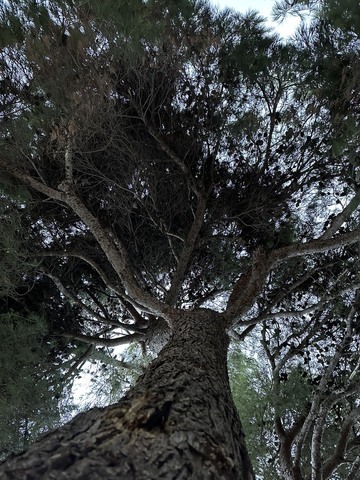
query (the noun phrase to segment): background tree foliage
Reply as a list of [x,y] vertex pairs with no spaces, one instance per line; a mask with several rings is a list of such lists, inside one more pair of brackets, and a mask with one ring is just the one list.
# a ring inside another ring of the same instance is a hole
[[[311,22],[302,23],[294,38],[284,41],[267,29],[260,15],[213,10],[206,2],[186,0],[176,2],[157,0],[125,2],[22,1],[2,5],[0,104],[1,182],[1,335],[16,342],[21,359],[4,352],[4,391],[11,392],[10,372],[18,361],[28,365],[28,376],[16,384],[19,389],[41,371],[38,396],[64,386],[88,357],[101,358],[104,366],[117,364],[116,357],[105,361],[103,354],[116,345],[139,342],[143,352],[161,349],[169,332],[162,318],[162,304],[190,309],[215,305],[231,319],[230,335],[241,341],[257,340],[260,365],[241,356],[233,361],[234,394],[246,424],[256,466],[267,478],[355,478],[359,471],[359,250],[359,17],[353,2],[280,2],[273,14],[300,13],[309,6],[314,13]],[[48,409],[60,413],[50,394],[31,404],[31,422],[46,418]],[[29,343],[23,344],[16,329],[29,327]],[[26,397],[19,408],[22,423],[27,421]],[[269,268],[257,276],[264,258],[270,259]]]
[[70,399],[62,380],[60,366],[60,359],[49,359],[49,348],[45,322],[30,313],[26,318],[12,312],[1,316],[1,327],[0,336],[1,340],[0,403],[0,437],[1,451],[0,456],[3,460],[9,453],[26,448],[30,441],[45,431],[61,424],[71,412],[71,407],[68,403]]

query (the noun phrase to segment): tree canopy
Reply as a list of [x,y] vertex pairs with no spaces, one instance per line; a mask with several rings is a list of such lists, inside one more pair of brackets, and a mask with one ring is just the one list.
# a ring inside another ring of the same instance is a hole
[[294,36],[285,41],[268,28],[259,14],[215,9],[203,0],[168,1],[18,1],[1,5],[0,102],[1,239],[2,265],[0,290],[1,336],[9,335],[8,315],[16,313],[16,330],[34,314],[45,324],[45,346],[38,361],[44,372],[46,363],[66,359],[68,367],[56,366],[63,377],[71,377],[95,349],[137,342],[146,350],[160,350],[173,326],[172,315],[205,308],[219,312],[229,335],[242,343],[256,342],[263,378],[257,384],[257,367],[248,362],[263,409],[248,424],[262,423],[263,458],[254,459],[259,471],[292,479],[356,478],[359,471],[359,295],[359,139],[360,90],[359,15],[352,2],[276,2],[275,18],[288,13],[301,14],[305,6],[313,9],[311,20],[302,23]]

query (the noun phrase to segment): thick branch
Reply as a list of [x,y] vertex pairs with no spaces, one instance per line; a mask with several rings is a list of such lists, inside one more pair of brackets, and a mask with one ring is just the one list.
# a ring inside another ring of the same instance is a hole
[[335,217],[332,221],[329,227],[319,239],[328,239],[332,237],[338,230],[345,221],[349,218],[352,213],[356,210],[360,203],[360,189],[351,200],[347,206],[337,215]]
[[[321,406],[320,410],[316,417],[312,439],[311,456],[312,476],[312,480],[321,480],[328,477],[323,475],[322,469],[321,446],[321,442],[328,412],[332,405],[343,395],[349,395],[352,390],[358,386],[353,382],[343,392],[335,393],[335,392],[326,399]],[[326,371],[320,382],[318,396],[328,382],[332,374],[351,338],[352,332],[352,320],[355,313],[355,309],[353,306],[347,318],[347,325],[346,334],[339,347],[332,358]],[[351,424],[352,418],[350,415],[345,421],[340,432],[339,440],[335,450],[331,465],[333,470],[342,462],[344,453],[346,449],[347,439],[352,423],[349,427],[349,421]],[[360,410],[355,409],[354,413],[355,417],[354,422],[360,414]]]
[[24,184],[43,194],[48,197],[61,201],[65,201],[65,196],[64,192],[56,190],[35,179],[14,166],[10,167],[5,160],[0,158],[0,167],[3,167],[6,172],[7,172],[15,178],[19,180]]
[[360,289],[360,283],[358,284],[352,285],[349,287],[341,290],[331,295],[323,295],[318,303],[314,304],[309,307],[302,310],[294,311],[287,311],[270,313],[261,315],[256,318],[242,321],[241,326],[251,325],[255,325],[266,321],[274,319],[293,318],[300,318],[304,315],[308,314],[313,313],[323,308],[325,304],[340,297],[342,295],[349,292],[354,292]]
[[252,330],[256,327],[256,324],[251,324],[253,325],[250,325],[246,328],[240,333],[239,333],[235,330],[231,330],[229,333],[232,335],[234,335],[235,339],[239,341],[243,341],[246,337],[246,336],[250,334]]
[[[321,403],[323,399],[323,395],[330,378],[339,362],[345,348],[349,340],[349,336],[346,335],[331,359],[328,366],[321,378],[315,395],[313,399],[310,411],[305,421],[302,429],[298,438],[295,456],[295,464],[299,464],[301,455],[301,451],[306,437],[314,420],[316,424],[314,428],[311,454],[311,465],[314,478],[317,478],[319,467],[319,442],[317,439],[321,438],[323,427],[323,423],[320,421],[319,414]],[[335,403],[339,394],[334,394],[327,398],[322,406],[322,410],[324,411],[325,405],[327,406],[331,405],[331,402]],[[347,396],[351,390],[351,388],[341,394]]]
[[85,351],[78,358],[62,378],[65,380],[71,377],[76,371],[81,369],[83,365],[89,357],[93,351],[94,347],[94,345],[89,345]]
[[226,310],[223,314],[229,324],[233,323],[250,309],[258,295],[259,295],[268,275],[270,269],[291,258],[324,252],[355,243],[360,241],[360,229],[358,228],[351,232],[336,236],[335,238],[329,239],[320,238],[306,243],[289,245],[278,249],[269,254],[260,248],[255,254],[252,266],[244,273],[241,276],[235,285],[229,299]]
[[288,318],[298,319],[302,317],[303,315],[316,312],[318,310],[325,304],[325,299],[315,304],[302,310],[296,311],[291,311],[277,312],[266,314],[261,315],[255,318],[249,320],[245,320],[241,322],[241,326],[252,325],[256,325],[265,321],[272,320]]
[[245,273],[244,272],[236,283],[230,296],[228,302],[226,309],[223,315],[229,324],[234,323],[236,319],[245,314],[252,306],[256,298],[260,293],[265,282],[269,271],[269,263],[267,253],[261,248],[255,252],[253,262],[250,268]]
[[325,252],[338,248],[353,244],[360,241],[360,227],[350,232],[339,235],[331,239],[323,238],[319,238],[305,243],[295,244],[280,248],[274,251],[270,256],[271,265],[273,267],[286,260],[296,257]]
[[88,344],[99,346],[105,346],[110,347],[122,345],[141,340],[144,338],[144,335],[140,333],[135,333],[114,338],[104,338],[94,337],[86,335],[80,334],[67,334],[65,333],[60,336],[73,339],[81,341]]
[[142,118],[149,132],[154,138],[158,143],[161,148],[174,163],[179,166],[183,173],[188,177],[191,175],[189,169],[183,161],[167,144],[162,137],[158,133],[145,119],[143,115]]
[[[110,279],[102,268],[93,259],[86,255],[86,254],[74,251],[70,252],[63,252],[47,251],[47,250],[37,254],[31,254],[31,256],[40,257],[46,256],[53,257],[73,257],[78,258],[89,264],[97,273],[106,287],[113,291],[118,297],[122,304],[128,309],[130,313],[136,321],[136,325],[140,327],[148,323],[141,316],[136,310],[136,308],[147,313],[151,313],[150,309],[146,309],[127,295],[126,294],[123,287],[115,283]],[[138,314],[135,319],[135,312]],[[129,308],[131,304],[132,308]],[[141,322],[139,317],[141,317]]]
[[104,253],[125,287],[129,296],[142,305],[149,308],[155,314],[163,314],[168,310],[164,304],[144,291],[139,285],[136,279],[136,276],[129,261],[127,252],[122,242],[111,233],[103,228],[97,218],[92,215],[91,213],[73,192],[67,190],[66,195],[66,202],[85,224],[89,229],[101,247]]
[[72,158],[71,143],[69,139],[65,149],[64,159],[65,161],[65,176],[66,180],[69,184],[73,184],[73,167]]
[[121,241],[103,228],[99,222],[83,204],[71,189],[69,182],[65,181],[60,185],[61,191],[56,190],[47,186],[18,169],[14,167],[10,167],[4,160],[0,160],[0,166],[4,167],[10,174],[27,185],[49,197],[66,203],[79,217],[90,230],[98,242],[113,268],[120,278],[128,292],[129,296],[133,298],[136,302],[147,307],[155,314],[162,314],[166,313],[168,309],[157,299],[148,294],[139,286],[128,258],[126,250]]
[[340,431],[339,434],[335,450],[333,454],[325,463],[323,469],[323,478],[325,479],[329,478],[336,468],[344,461],[344,457],[347,449],[348,441],[351,430],[360,415],[360,406],[352,410],[349,415],[345,418]]
[[198,203],[193,222],[184,244],[179,260],[166,300],[169,305],[175,304],[182,284],[183,278],[186,272],[198,238],[198,235],[202,226],[206,209],[207,199],[206,195],[199,195]]

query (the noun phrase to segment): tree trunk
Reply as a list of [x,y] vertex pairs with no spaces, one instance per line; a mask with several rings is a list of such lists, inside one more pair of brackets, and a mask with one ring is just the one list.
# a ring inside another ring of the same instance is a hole
[[221,318],[217,313],[202,309],[195,312],[183,312],[175,319],[171,339],[134,387],[116,404],[102,409],[96,408],[79,415],[63,427],[44,436],[24,453],[12,457],[0,466],[0,479],[29,480],[50,479],[103,480],[110,479],[123,480],[178,479],[213,479],[250,480],[254,478],[245,445],[240,421],[231,396],[227,372],[227,356],[228,338]]

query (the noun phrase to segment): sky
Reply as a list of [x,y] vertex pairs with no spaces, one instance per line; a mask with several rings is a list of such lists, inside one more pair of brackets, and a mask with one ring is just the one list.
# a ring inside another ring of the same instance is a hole
[[257,10],[263,16],[269,19],[269,22],[281,36],[285,37],[293,34],[299,22],[298,18],[289,16],[286,20],[280,24],[275,23],[270,21],[271,15],[271,11],[275,0],[211,0],[211,3],[218,7],[223,8],[227,7],[244,13],[249,10]]

